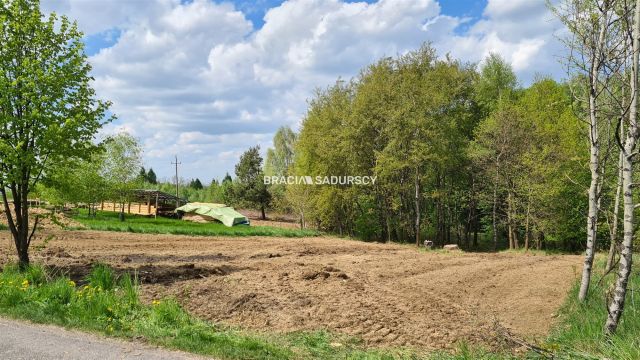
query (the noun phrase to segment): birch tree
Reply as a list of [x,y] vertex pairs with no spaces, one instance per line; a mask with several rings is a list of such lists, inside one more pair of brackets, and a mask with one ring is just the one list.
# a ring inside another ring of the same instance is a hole
[[572,35],[565,41],[570,51],[568,59],[569,72],[585,76],[587,84],[587,100],[576,95],[576,100],[586,102],[586,118],[590,154],[589,165],[591,179],[588,194],[588,203],[586,248],[580,288],[578,297],[580,301],[584,301],[588,293],[591,277],[598,230],[599,208],[601,193],[601,136],[600,132],[602,123],[600,111],[600,100],[604,93],[604,84],[606,80],[603,71],[607,57],[607,41],[608,31],[611,25],[613,0],[566,0],[560,6],[551,9],[567,27]]
[[630,80],[630,98],[627,135],[623,145],[622,170],[623,174],[622,185],[624,213],[623,218],[623,239],[620,252],[620,261],[612,299],[608,306],[608,316],[605,326],[605,332],[609,334],[615,333],[624,309],[629,278],[631,274],[633,249],[633,239],[635,230],[634,217],[634,210],[636,206],[633,197],[633,169],[635,158],[638,154],[636,150],[636,145],[640,132],[637,120],[639,59],[640,45],[640,0],[636,0],[633,12],[632,32],[631,37],[632,46]]

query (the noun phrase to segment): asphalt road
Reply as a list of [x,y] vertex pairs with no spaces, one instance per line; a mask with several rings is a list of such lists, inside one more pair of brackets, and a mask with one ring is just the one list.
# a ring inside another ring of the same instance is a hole
[[139,360],[187,360],[204,359],[190,354],[156,348],[151,346],[101,337],[96,335],[67,330],[54,326],[33,324],[0,318],[0,359],[7,360],[43,360],[56,359],[73,360],[77,359],[87,360],[91,359],[108,360],[134,359]]

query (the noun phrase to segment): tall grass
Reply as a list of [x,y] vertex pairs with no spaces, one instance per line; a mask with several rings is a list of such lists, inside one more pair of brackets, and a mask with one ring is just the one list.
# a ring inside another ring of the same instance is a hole
[[289,229],[265,226],[253,226],[239,225],[231,227],[227,227],[220,223],[198,223],[167,218],[158,217],[156,218],[130,214],[126,214],[126,221],[123,222],[119,220],[118,213],[98,211],[97,216],[93,217],[89,217],[85,211],[82,211],[73,218],[87,228],[95,230],[140,233],[167,234],[202,236],[264,236],[287,237],[298,237],[317,236],[321,234],[317,231],[313,230]]
[[[603,327],[607,317],[607,295],[616,276],[612,273],[599,284],[598,280],[602,277],[602,272],[594,274],[587,299],[583,304],[576,299],[579,288],[579,282],[575,284],[569,294],[566,302],[560,311],[561,322],[552,332],[549,339],[548,347],[558,353],[559,358],[576,359],[597,359],[636,360],[640,358],[640,273],[636,268],[631,277],[628,286],[628,291],[625,303],[625,309],[617,332],[614,336],[608,337],[604,334]],[[602,268],[601,264],[597,268]]]

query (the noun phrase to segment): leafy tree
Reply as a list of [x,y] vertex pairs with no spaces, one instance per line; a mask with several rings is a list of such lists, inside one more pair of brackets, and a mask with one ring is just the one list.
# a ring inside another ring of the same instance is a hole
[[[296,139],[296,135],[288,126],[282,126],[275,134],[273,140],[274,147],[268,149],[264,168],[264,172],[266,176],[277,176],[279,177],[288,175],[294,160],[294,147]],[[278,211],[285,212],[291,211],[291,207],[285,196],[285,184],[272,184],[269,188],[271,195],[273,208]]]
[[516,76],[512,69],[511,65],[498,54],[492,53],[484,60],[480,70],[480,75],[475,85],[476,89],[476,100],[480,106],[483,112],[483,116],[486,116],[497,108],[499,102],[513,99],[518,84]]
[[37,226],[30,227],[28,198],[31,191],[49,171],[53,164],[76,158],[87,158],[96,148],[93,142],[94,136],[107,120],[106,114],[109,103],[98,100],[91,86],[90,66],[85,55],[81,31],[64,16],[60,18],[53,12],[47,18],[40,12],[38,0],[21,0],[0,2],[0,104],[0,190],[7,215],[9,228],[17,250],[20,266],[24,268],[29,264],[29,247]]
[[149,168],[149,169],[146,175],[146,181],[151,184],[157,184],[157,176],[152,168]]
[[252,147],[243,154],[235,167],[235,171],[237,178],[236,186],[234,190],[237,198],[240,202],[252,207],[260,209],[261,213],[262,219],[266,219],[265,209],[268,207],[271,200],[270,194],[264,182],[264,174],[262,170],[262,164],[263,160],[259,153],[259,146]]
[[234,192],[234,184],[230,177],[225,177],[225,180],[221,184],[219,190],[219,198],[221,203],[227,204],[231,204],[235,202],[236,196]]
[[203,186],[201,182],[197,177],[196,179],[192,180],[190,184],[190,187],[196,190],[202,190],[203,188]]
[[461,199],[453,193],[462,194],[469,177],[458,170],[466,168],[465,149],[471,137],[476,115],[473,99],[474,70],[451,59],[438,60],[432,48],[427,46],[396,59],[385,58],[364,70],[358,78],[348,83],[339,80],[335,85],[318,93],[311,102],[295,147],[294,172],[299,175],[374,175],[379,178],[374,186],[317,186],[311,187],[293,186],[287,189],[288,197],[299,202],[293,207],[304,211],[305,223],[314,224],[324,229],[366,238],[405,241],[412,239],[419,242],[423,235],[435,238],[439,244],[448,243],[459,232],[458,221],[464,211]]
[[58,166],[51,170],[44,184],[48,185],[43,189],[44,196],[49,202],[61,205],[65,203],[80,204],[88,205],[89,215],[95,216],[98,204],[105,200],[109,197],[108,185],[102,174],[102,169],[104,162],[104,152],[96,152],[91,157],[91,159],[72,162],[62,167]]
[[101,174],[108,185],[110,195],[113,200],[118,200],[121,205],[120,219],[124,222],[124,210],[125,204],[128,200],[132,190],[140,186],[138,174],[142,161],[142,151],[137,140],[127,133],[120,133],[105,140],[105,151],[103,164],[101,170]]
[[296,134],[287,126],[283,126],[278,129],[273,139],[273,148],[268,149],[265,164],[265,175],[270,176],[283,176],[287,174],[289,168],[293,162],[294,158],[294,146],[296,139]]
[[141,167],[140,170],[138,177],[140,182],[148,182],[147,173],[144,167]]

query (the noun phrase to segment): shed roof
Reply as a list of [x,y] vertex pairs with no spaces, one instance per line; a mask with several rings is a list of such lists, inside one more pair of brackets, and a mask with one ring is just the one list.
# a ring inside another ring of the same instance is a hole
[[137,199],[141,200],[154,199],[157,197],[160,202],[174,203],[178,201],[182,204],[188,203],[188,200],[184,198],[179,198],[174,195],[170,194],[157,190],[140,189],[132,190],[132,196]]

